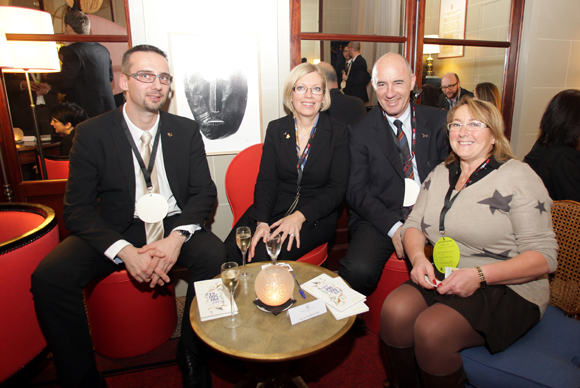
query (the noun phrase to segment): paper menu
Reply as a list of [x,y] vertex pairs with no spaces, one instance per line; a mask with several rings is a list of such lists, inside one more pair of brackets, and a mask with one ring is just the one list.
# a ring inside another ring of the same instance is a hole
[[357,304],[366,300],[365,296],[349,287],[343,279],[339,277],[333,278],[325,274],[322,274],[301,285],[302,288],[316,298],[324,300],[327,305],[328,306],[340,312],[344,312]]
[[[196,297],[200,319],[203,322],[209,320],[225,317],[231,315],[231,311],[229,295],[223,288],[223,284],[221,278],[219,279],[213,279],[195,282],[194,285],[196,293]],[[234,299],[234,314],[237,314],[238,309]]]

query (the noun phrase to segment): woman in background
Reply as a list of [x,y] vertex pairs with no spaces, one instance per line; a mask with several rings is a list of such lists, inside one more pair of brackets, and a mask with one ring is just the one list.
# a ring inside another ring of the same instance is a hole
[[497,86],[492,83],[488,82],[480,83],[476,86],[474,92],[474,98],[480,100],[486,101],[492,103],[497,109],[501,111],[501,95]]
[[330,108],[330,96],[325,75],[319,67],[309,63],[303,63],[292,70],[284,86],[283,103],[292,113],[269,123],[265,138],[259,172],[254,192],[254,202],[236,224],[225,242],[229,260],[242,263],[242,255],[236,245],[235,235],[237,226],[249,226],[253,234],[248,256],[249,260],[258,261],[270,260],[264,244],[270,236],[280,234],[282,247],[278,260],[296,260],[313,249],[329,241],[335,234],[339,206],[343,201],[347,188],[350,169],[350,155],[347,126],[320,112]]
[[59,146],[60,156],[68,156],[72,147],[74,136],[75,135],[74,128],[80,123],[88,119],[88,116],[81,107],[74,103],[63,103],[53,107],[50,112],[52,119],[51,124],[57,133],[63,136]]
[[580,203],[580,90],[570,89],[561,92],[554,96],[547,106],[540,123],[540,135],[531,151],[524,159],[541,178],[553,200],[573,200]]

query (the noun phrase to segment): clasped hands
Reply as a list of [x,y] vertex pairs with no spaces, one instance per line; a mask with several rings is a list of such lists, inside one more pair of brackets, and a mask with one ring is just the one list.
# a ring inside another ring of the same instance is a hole
[[117,255],[125,264],[127,270],[132,277],[141,283],[145,282],[149,282],[152,289],[157,285],[162,286],[170,281],[168,273],[176,262],[179,256],[182,246],[186,239],[185,237],[174,231],[165,238],[139,248],[129,245],[125,246]]
[[[411,280],[422,287],[428,289],[436,288],[438,293],[444,295],[457,295],[463,297],[467,297],[473,294],[479,287],[479,276],[475,268],[464,268],[455,270],[437,286],[434,285],[436,279],[433,266],[424,254],[419,254],[413,258],[411,263],[413,268],[410,274]],[[429,280],[424,279],[426,274]]]
[[248,255],[248,261],[250,263],[255,254],[255,249],[259,241],[262,240],[265,245],[270,236],[270,231],[273,230],[272,235],[273,236],[280,234],[281,236],[281,245],[283,245],[287,237],[288,238],[287,251],[291,250],[293,242],[296,241],[296,247],[300,249],[300,233],[302,225],[306,220],[303,214],[299,211],[295,211],[295,212],[281,219],[270,225],[264,222],[260,222],[253,235]]

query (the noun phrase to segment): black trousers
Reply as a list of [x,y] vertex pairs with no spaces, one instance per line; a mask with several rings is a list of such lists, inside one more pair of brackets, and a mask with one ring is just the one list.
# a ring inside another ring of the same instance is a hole
[[[53,353],[56,370],[62,387],[90,386],[90,382],[98,376],[84,303],[83,290],[92,280],[125,268],[123,264],[117,265],[91,247],[81,237],[70,235],[42,260],[32,276],[32,289],[37,317],[44,335]],[[189,320],[189,309],[195,293],[193,282],[212,278],[220,273],[221,264],[227,260],[223,242],[209,230],[203,229],[194,233],[190,239],[183,245],[177,263],[188,268],[190,272],[190,278],[182,324],[181,339],[194,353],[199,354],[200,341],[194,333]],[[145,245],[146,237],[143,223],[139,220],[135,220],[129,229],[122,235],[137,248]],[[165,220],[165,235],[170,234],[173,216]]]
[[367,296],[373,293],[376,288],[381,276],[384,267],[387,261],[395,251],[394,246],[390,237],[383,234],[369,222],[365,221],[360,221],[350,230],[351,238],[347,252],[345,257],[340,260],[339,275],[349,283],[353,289]]
[[[334,237],[336,230],[336,222],[331,222],[326,219],[311,225],[308,221],[303,223],[300,233],[300,248],[297,249],[294,241],[291,251],[287,251],[287,245],[288,239],[284,242],[277,260],[295,261],[317,247],[329,241]],[[235,237],[236,229],[241,226],[249,226],[253,237],[257,225],[256,221],[250,218],[248,209],[238,221],[226,239],[225,244],[228,256],[228,260],[237,262],[241,265],[243,260],[241,252],[237,246]],[[267,252],[264,242],[259,242],[256,247],[255,255],[251,262],[267,261],[271,260]],[[270,221],[270,224],[280,219],[283,215],[280,216]]]

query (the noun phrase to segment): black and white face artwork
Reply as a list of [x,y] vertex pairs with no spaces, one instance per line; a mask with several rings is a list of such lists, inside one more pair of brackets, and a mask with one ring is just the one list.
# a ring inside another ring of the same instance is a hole
[[232,69],[229,73],[215,74],[207,74],[200,71],[191,73],[183,79],[184,89],[188,103],[195,120],[201,125],[201,133],[208,139],[213,140],[227,138],[237,132],[244,117],[248,100],[248,81],[246,75],[240,69]]

